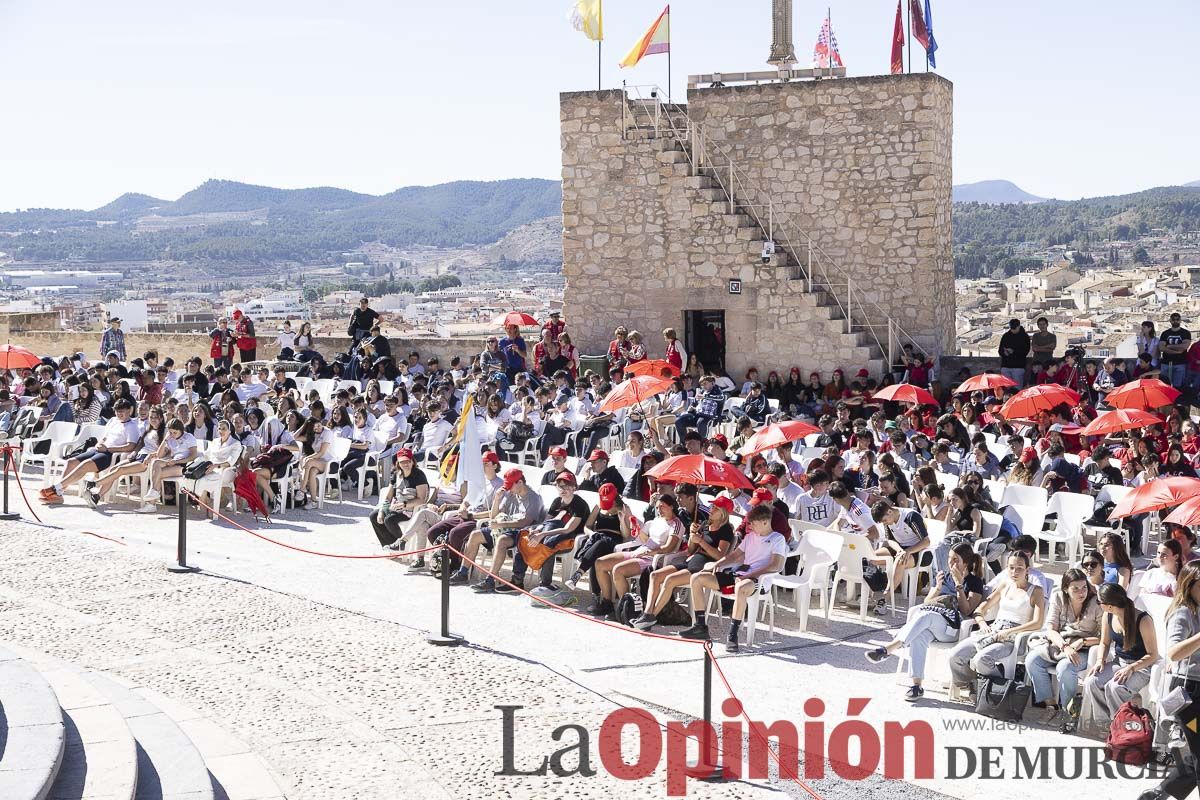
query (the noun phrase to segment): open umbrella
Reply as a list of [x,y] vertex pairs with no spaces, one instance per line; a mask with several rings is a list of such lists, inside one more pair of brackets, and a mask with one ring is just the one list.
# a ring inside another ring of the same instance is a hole
[[1114,408],[1137,409],[1152,409],[1173,404],[1180,395],[1178,390],[1156,378],[1139,378],[1110,391],[1105,397],[1105,403]]
[[1146,513],[1181,504],[1184,501],[1200,495],[1200,479],[1174,476],[1154,479],[1138,487],[1118,501],[1108,519],[1113,520],[1141,513]]
[[623,408],[633,406],[645,400],[670,389],[674,383],[673,379],[657,377],[650,375],[642,375],[630,379],[616,385],[604,399],[600,407],[601,413],[610,413]]
[[967,393],[978,391],[989,391],[1003,387],[1015,387],[1017,383],[1004,375],[992,373],[986,373],[969,378],[954,389],[954,394]]
[[1080,395],[1074,391],[1058,384],[1043,384],[1026,388],[1015,395],[1002,406],[1000,412],[1005,419],[1034,419],[1040,411],[1053,409],[1062,404],[1073,405],[1079,403]]
[[507,328],[511,326],[525,327],[536,326],[539,324],[536,318],[526,313],[514,311],[499,315],[492,320],[493,325]]
[[677,367],[666,360],[658,359],[652,360],[642,360],[626,367],[624,371],[628,374],[639,375],[650,375],[656,377],[661,377],[664,371],[668,372],[671,376],[676,377],[680,376],[681,370]]
[[657,480],[680,483],[686,482],[698,485],[752,490],[754,486],[746,475],[733,464],[701,455],[684,455],[668,458],[648,471],[646,475]]
[[1127,430],[1135,429],[1162,423],[1162,419],[1155,415],[1141,410],[1135,410],[1118,409],[1101,414],[1078,432],[1082,436],[1090,436],[1105,435]]
[[872,394],[872,400],[884,400],[921,405],[937,406],[938,402],[930,392],[912,384],[902,383],[885,387]]
[[38,356],[26,348],[9,344],[0,345],[0,370],[31,368],[40,365],[41,361]]
[[1171,523],[1189,527],[1200,525],[1200,494],[1183,502],[1162,520],[1166,523]]
[[808,423],[793,420],[766,425],[749,438],[741,449],[737,451],[739,455],[748,456],[776,448],[786,443],[798,441],[811,434],[820,433],[820,429]]

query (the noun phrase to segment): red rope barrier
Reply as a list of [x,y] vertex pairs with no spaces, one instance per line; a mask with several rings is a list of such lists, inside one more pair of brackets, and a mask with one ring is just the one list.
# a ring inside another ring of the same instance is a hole
[[119,544],[123,546],[128,546],[125,542],[90,531],[80,531],[80,533]]
[[20,475],[20,471],[16,464],[12,454],[15,449],[11,445],[3,444],[4,458],[4,468],[7,475],[10,462],[12,465],[14,474],[22,497],[34,519],[40,524],[42,522],[34,510],[24,490]]
[[386,559],[393,560],[404,556],[417,555],[440,549],[443,545],[435,545],[418,550],[399,552],[382,555],[353,555],[329,553],[294,546],[265,536],[244,526],[203,502],[193,493],[184,489],[180,489],[177,502],[182,502],[184,497],[191,497],[198,505],[237,528],[251,535],[275,545],[291,550],[317,556],[332,558],[357,560],[378,559]]

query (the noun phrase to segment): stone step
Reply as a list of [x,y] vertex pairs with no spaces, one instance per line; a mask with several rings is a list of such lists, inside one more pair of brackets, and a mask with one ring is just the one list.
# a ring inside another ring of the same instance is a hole
[[83,678],[79,670],[61,662],[55,664],[35,658],[31,658],[54,690],[66,719],[66,745],[63,763],[47,800],[133,800],[138,786],[138,755],[136,742],[122,715],[110,701]]
[[63,763],[66,737],[66,728],[57,696],[45,678],[29,663],[7,648],[0,647],[0,731],[3,735],[3,749],[0,758],[0,797],[4,800],[46,800]]
[[699,189],[695,190],[701,199],[713,202],[719,202],[723,201],[727,204],[727,197],[723,189],[714,186],[713,188]]
[[686,178],[686,183],[689,188],[697,190],[713,188],[717,186],[716,182],[712,178],[702,175],[693,175]]
[[657,153],[657,160],[662,164],[668,164],[689,163],[688,157],[686,153],[679,149],[667,149]]
[[214,800],[213,783],[204,759],[191,740],[171,717],[157,706],[103,673],[86,671],[82,677],[117,708],[137,742],[139,779],[138,799],[160,797],[164,800]]

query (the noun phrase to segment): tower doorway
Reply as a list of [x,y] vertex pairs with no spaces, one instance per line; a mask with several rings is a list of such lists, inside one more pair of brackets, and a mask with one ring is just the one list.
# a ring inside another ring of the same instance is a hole
[[684,343],[688,353],[695,353],[703,368],[719,373],[725,373],[726,338],[725,310],[689,310],[684,312],[685,320]]

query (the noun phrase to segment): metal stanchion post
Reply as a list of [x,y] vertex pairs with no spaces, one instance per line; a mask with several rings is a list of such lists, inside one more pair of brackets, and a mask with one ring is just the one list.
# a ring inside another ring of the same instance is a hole
[[10,464],[16,469],[15,459],[12,456],[12,452],[10,448],[6,448],[3,453],[4,467],[3,492],[3,513],[0,513],[0,520],[6,521],[19,519],[21,514],[9,511],[9,468]]
[[186,492],[180,487],[176,494],[178,518],[177,555],[176,563],[168,565],[167,570],[178,573],[195,572],[200,570],[196,567],[188,565],[186,555],[187,512],[188,501]]
[[[705,646],[704,659],[703,714],[705,726],[703,735],[705,740],[701,743],[701,750],[698,756],[697,763],[702,764],[707,756],[710,746],[709,740],[713,733],[711,706],[712,696],[711,686],[712,682],[712,661],[714,657],[709,649]],[[700,779],[706,781],[713,782],[725,780],[724,770],[720,763],[719,742],[717,742],[717,753],[714,757],[715,762],[709,775]]]
[[450,550],[443,545],[443,564],[441,572],[441,596],[440,635],[431,635],[426,640],[431,644],[441,646],[453,646],[466,643],[465,638],[450,634],[449,627],[450,574]]

